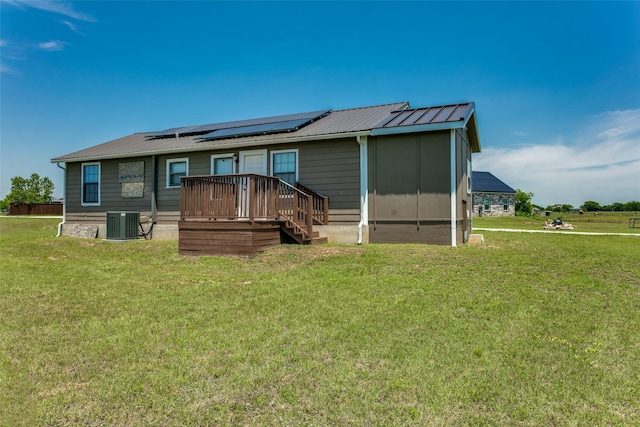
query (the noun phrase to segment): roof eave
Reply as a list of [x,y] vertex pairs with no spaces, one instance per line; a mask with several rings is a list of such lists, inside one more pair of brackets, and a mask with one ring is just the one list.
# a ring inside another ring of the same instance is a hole
[[477,120],[475,112],[475,104],[471,103],[469,111],[464,120],[464,125],[467,129],[469,138],[471,143],[472,153],[477,153],[481,152],[481,145],[480,138],[477,125]]
[[105,160],[160,155],[174,154],[192,152],[225,150],[241,148],[289,143],[294,143],[321,140],[347,138],[354,138],[360,136],[367,136],[371,135],[371,131],[367,130],[365,131],[356,131],[341,133],[318,135],[313,135],[301,137],[278,138],[262,140],[241,142],[231,139],[229,143],[212,145],[207,145],[201,141],[202,146],[178,148],[167,150],[160,150],[120,153],[109,155],[91,156],[67,158],[64,156],[51,159],[51,163],[81,162]]

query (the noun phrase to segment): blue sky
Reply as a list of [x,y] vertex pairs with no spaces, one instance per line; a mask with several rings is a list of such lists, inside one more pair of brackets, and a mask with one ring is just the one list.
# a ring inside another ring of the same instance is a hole
[[457,2],[231,2],[81,1],[77,2],[0,0],[0,198],[10,191],[10,178],[35,172],[53,179],[58,197],[62,191],[62,172],[49,159],[133,133],[181,126],[326,109],[339,109],[403,101],[416,107],[475,101],[483,152],[473,157],[474,170],[490,171],[511,186],[534,194],[533,202],[544,206],[563,202],[578,206],[588,199],[604,204],[640,200],[640,2]]

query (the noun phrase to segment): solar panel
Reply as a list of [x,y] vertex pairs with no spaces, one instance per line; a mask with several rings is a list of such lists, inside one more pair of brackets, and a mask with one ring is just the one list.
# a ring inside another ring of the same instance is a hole
[[285,132],[295,130],[313,120],[305,117],[304,119],[290,120],[277,122],[256,124],[223,129],[219,129],[201,136],[197,139],[207,140],[232,137],[247,136]]
[[200,125],[170,128],[166,130],[150,134],[148,138],[161,138],[190,135],[203,135],[197,139],[212,139],[224,137],[253,135],[258,134],[289,131],[315,120],[328,114],[331,110],[321,110],[312,112],[300,113],[262,118],[217,123]]

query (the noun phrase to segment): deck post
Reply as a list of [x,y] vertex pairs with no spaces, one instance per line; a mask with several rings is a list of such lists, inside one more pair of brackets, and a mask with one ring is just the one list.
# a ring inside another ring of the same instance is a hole
[[255,216],[254,208],[255,210],[257,199],[257,195],[255,194],[256,184],[255,182],[256,178],[255,176],[249,176],[249,194],[247,198],[248,200],[248,205],[247,207],[249,211],[249,220],[253,223]]
[[183,220],[185,219],[186,201],[187,196],[186,191],[186,181],[182,179],[181,183],[180,194],[180,219]]
[[323,197],[323,224],[326,225],[328,224],[328,216],[329,208],[328,197],[324,196]]
[[313,201],[312,196],[308,195],[307,194],[306,203],[306,212],[306,230],[308,234],[308,238],[310,239],[312,238],[313,218]]

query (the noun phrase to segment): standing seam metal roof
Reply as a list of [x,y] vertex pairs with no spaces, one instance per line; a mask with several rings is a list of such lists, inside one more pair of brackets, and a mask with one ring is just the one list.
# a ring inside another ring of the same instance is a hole
[[[212,150],[235,146],[261,145],[275,142],[294,142],[299,139],[320,139],[327,136],[368,131],[393,111],[407,107],[409,102],[402,102],[375,106],[332,111],[331,113],[295,131],[281,134],[256,135],[214,140],[203,140],[194,135],[180,136],[176,138],[162,138],[154,139],[159,132],[137,133],[65,155],[54,158],[50,162],[81,161],[96,160],[106,158],[115,158],[130,157],[142,155],[174,153],[205,150]],[[187,127],[169,128],[166,132]]]
[[466,120],[474,108],[473,103],[460,104],[443,106],[408,109],[392,112],[389,116],[375,126],[375,128],[386,128],[417,125],[425,125],[437,123],[451,123]]
[[[194,130],[212,125],[185,126],[172,128],[158,132],[137,133],[78,151],[51,159],[51,162],[80,161],[90,161],[111,158],[121,158],[157,154],[183,153],[195,151],[214,150],[226,148],[243,147],[310,140],[318,140],[362,133],[374,134],[376,128],[390,129],[406,127],[404,132],[416,131],[416,126],[428,126],[452,123],[457,127],[457,122],[468,121],[474,111],[473,103],[445,106],[410,109],[408,101],[374,106],[331,111],[323,110],[326,114],[306,125],[290,132],[242,136],[231,135],[227,138],[210,140],[199,138],[197,134],[193,134]],[[267,118],[245,120],[221,123],[226,126],[231,124],[264,122]],[[289,118],[305,116],[321,112],[314,112],[271,117],[272,119],[285,117]],[[477,130],[473,121],[475,133],[472,137],[474,152],[480,151],[477,139]],[[165,136],[178,133],[177,137],[157,137],[161,135]]]

